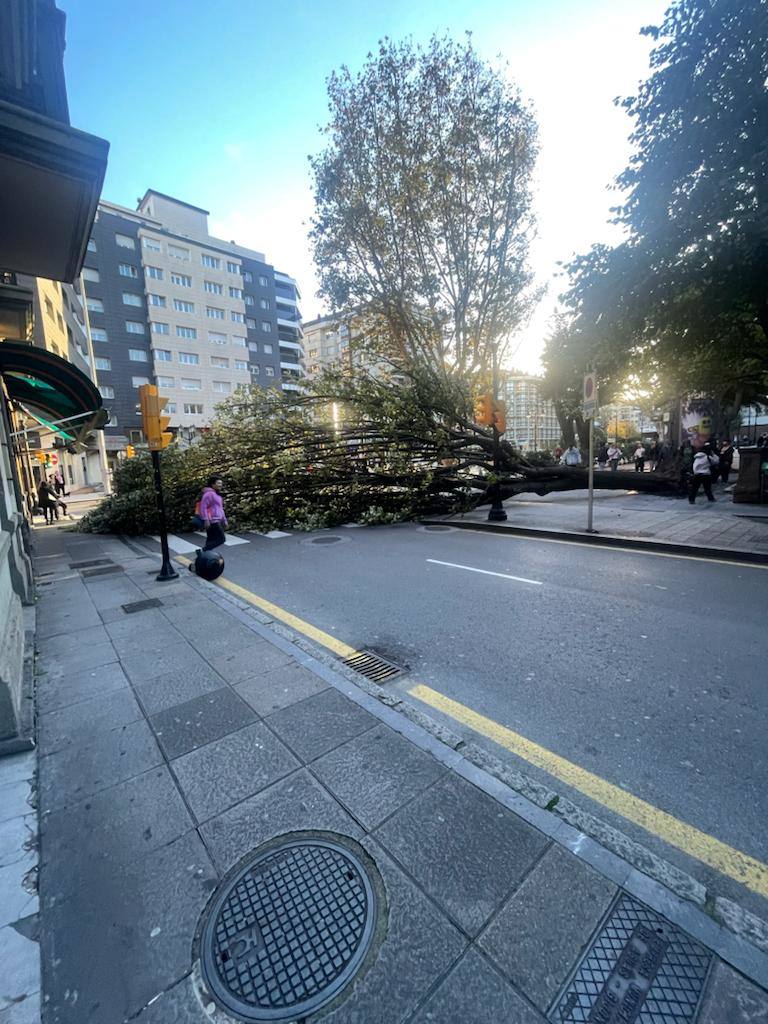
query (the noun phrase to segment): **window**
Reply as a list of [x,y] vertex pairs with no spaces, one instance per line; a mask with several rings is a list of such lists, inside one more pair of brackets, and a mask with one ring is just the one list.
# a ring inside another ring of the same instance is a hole
[[166,297],[158,294],[150,293],[148,296],[149,304],[158,307],[162,308],[166,308],[167,302]]
[[244,323],[245,319],[243,313],[236,311],[230,311],[230,318],[232,322],[239,323]]
[[258,376],[260,373],[260,367],[257,365],[255,365],[251,367],[251,374],[254,376]]
[[270,344],[265,344],[267,343],[263,344],[263,352],[266,354],[272,354],[273,350],[273,346]]
[[[190,415],[201,415],[203,412],[203,405],[198,404],[194,404],[184,403],[183,408],[185,414]],[[166,405],[166,410],[168,407]]]
[[192,287],[192,278],[187,275],[171,272],[171,280],[173,284],[183,287]]
[[251,272],[243,269],[241,269],[242,276],[244,282],[251,283],[253,282],[253,276]]
[[202,260],[202,265],[208,268],[219,269],[221,261],[217,258],[204,253],[201,258]]
[[200,361],[198,353],[179,352],[178,359],[180,363],[185,364],[198,365]]
[[108,337],[107,332],[102,328],[95,327],[91,329],[91,334],[92,340],[102,342],[108,342]]
[[100,280],[99,272],[96,268],[84,267],[82,271],[82,275],[85,280],[91,282],[98,283]]
[[124,304],[136,307],[142,307],[142,300],[140,295],[135,293],[124,293],[122,295],[122,299]]
[[310,358],[314,358],[318,357],[319,353],[319,349],[311,349],[310,351],[309,349],[309,354]]
[[167,402],[164,410],[166,414],[176,414],[177,410],[177,406],[175,402]]
[[248,349],[254,352],[258,352],[258,344],[255,342],[248,342]]
[[214,307],[209,307],[209,305],[206,309],[206,314],[208,318],[223,320],[225,318],[225,314],[223,309]]
[[255,319],[250,318],[246,318],[246,325],[248,329],[255,330],[257,325]]
[[87,298],[86,303],[87,308],[90,312],[94,312],[103,313],[104,309],[103,303],[100,299],[92,298]]
[[230,382],[224,381],[213,381],[213,391],[218,393],[225,394],[231,394],[231,386]]
[[173,303],[175,311],[191,314],[194,313],[194,303],[189,301],[182,300],[174,298]]
[[266,276],[260,274],[259,279],[259,285],[263,287],[267,287],[268,285],[268,280]]
[[182,376],[181,381],[181,388],[184,390],[202,390],[202,385],[201,380],[197,379],[183,378]]
[[268,310],[270,306],[269,300],[265,298],[261,298],[259,304],[261,309]]
[[245,305],[251,307],[255,305],[253,296],[246,294],[244,298]]
[[227,269],[229,273],[236,274],[240,273],[240,266],[235,262],[231,261],[227,261]]
[[211,365],[217,368],[229,368],[229,361],[227,358],[210,356],[210,361]]
[[145,249],[154,252],[162,252],[162,246],[160,242],[152,238],[148,237],[143,237],[143,245]]
[[90,252],[97,252],[97,246],[96,241],[92,238],[90,238],[87,244],[87,250]]
[[190,259],[190,251],[185,248],[169,244],[168,247],[168,255],[173,258],[188,262]]
[[275,371],[274,367],[268,365],[265,369],[266,375],[270,377],[274,377],[275,375]]
[[133,250],[135,249],[135,242],[133,237],[132,237],[117,233],[115,235],[115,239],[117,246]]
[[150,328],[152,333],[169,335],[169,327],[168,323],[160,322],[150,322]]
[[54,317],[54,311],[52,303],[50,299],[46,297],[45,300],[45,305],[47,314],[52,320]]
[[212,294],[221,295],[223,292],[223,286],[216,282],[205,280],[204,283],[204,290]]
[[111,362],[109,358],[97,357],[95,360],[95,366],[97,370],[111,370]]
[[176,335],[179,337],[194,340],[197,338],[197,330],[194,328],[176,326]]
[[145,327],[142,322],[134,321],[125,321],[126,333],[145,335]]
[[243,290],[240,288],[229,286],[229,297],[237,299],[243,299]]
[[271,322],[267,321],[261,321],[261,328],[263,332],[267,333],[271,332]]
[[145,376],[132,376],[132,387],[136,388],[150,383],[149,378]]
[[155,266],[147,265],[146,270],[147,276],[153,279],[160,280],[164,280],[164,273],[163,269]]
[[100,385],[99,387],[99,391],[103,399],[114,399],[115,395],[114,388],[110,386]]
[[159,388],[164,389],[172,389],[176,386],[174,377],[157,375],[157,384]]
[[247,371],[248,367],[248,362],[244,360],[240,360],[234,359],[234,369],[241,371]]
[[227,343],[227,338],[225,334],[214,332],[208,332],[208,339],[211,343],[222,346]]
[[118,419],[116,414],[112,413],[106,425],[113,427],[118,427]]
[[153,349],[154,357],[156,361],[172,362],[172,353],[170,350],[162,349]]
[[236,336],[232,336],[232,344],[238,347],[246,348],[247,342],[245,337]]
[[148,362],[148,354],[146,350],[129,349],[129,360],[131,361]]

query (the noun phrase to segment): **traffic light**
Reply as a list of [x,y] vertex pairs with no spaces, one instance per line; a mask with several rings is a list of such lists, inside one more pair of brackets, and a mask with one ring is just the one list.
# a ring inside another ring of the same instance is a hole
[[475,422],[480,425],[489,426],[493,423],[493,395],[489,392],[479,396],[475,404]]
[[126,458],[131,459],[135,457],[135,449],[133,445],[129,444],[126,447]]
[[46,456],[44,452],[39,451],[35,453],[37,459],[41,464],[45,464],[46,460]]
[[148,384],[139,386],[139,393],[142,424],[142,428],[150,450],[161,450],[167,447],[173,438],[172,434],[166,431],[171,418],[161,414],[168,400],[159,396],[157,386]]

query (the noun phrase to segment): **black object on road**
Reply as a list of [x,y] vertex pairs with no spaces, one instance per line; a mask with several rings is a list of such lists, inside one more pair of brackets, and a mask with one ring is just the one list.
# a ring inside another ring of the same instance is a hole
[[224,559],[221,555],[214,551],[206,551],[202,550],[198,552],[194,565],[194,572],[200,577],[209,581],[215,580],[223,573],[225,565]]

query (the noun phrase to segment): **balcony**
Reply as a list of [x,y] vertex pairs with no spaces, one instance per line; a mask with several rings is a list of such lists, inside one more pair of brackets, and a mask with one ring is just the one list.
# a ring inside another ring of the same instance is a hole
[[279,343],[281,349],[288,349],[294,351],[303,355],[303,347],[301,343],[296,341],[284,339],[280,338]]
[[277,317],[278,327],[284,329],[294,331],[301,337],[303,337],[303,330],[300,322],[293,320],[289,320],[279,316]]
[[281,371],[288,371],[297,375],[302,375],[303,369],[299,363],[291,362],[286,362],[281,359],[280,365]]

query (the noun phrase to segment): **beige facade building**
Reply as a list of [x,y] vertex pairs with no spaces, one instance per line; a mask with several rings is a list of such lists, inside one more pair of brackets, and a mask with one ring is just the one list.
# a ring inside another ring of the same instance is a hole
[[324,369],[336,365],[352,365],[352,352],[350,346],[350,325],[339,317],[328,316],[317,318],[303,324],[307,375],[312,378]]
[[530,451],[554,448],[560,443],[561,430],[552,402],[542,397],[541,392],[542,378],[532,375],[508,373],[504,382],[503,391],[507,409],[506,413],[507,439],[521,449]]

